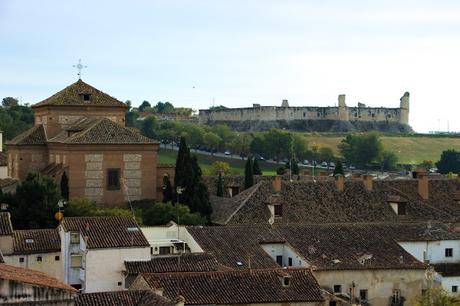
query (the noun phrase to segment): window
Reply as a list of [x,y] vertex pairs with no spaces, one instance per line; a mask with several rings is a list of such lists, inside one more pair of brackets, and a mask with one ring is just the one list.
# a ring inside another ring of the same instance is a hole
[[37,256],[36,261],[38,262],[42,262],[42,257],[41,256]]
[[107,172],[107,190],[120,190],[120,169],[108,169]]
[[290,278],[289,276],[285,276],[284,278],[283,276],[283,286],[286,287],[290,286]]
[[55,257],[55,261],[59,261],[60,260],[60,256],[58,255],[56,256]]
[[457,293],[458,291],[458,286],[452,286],[451,290],[452,288],[451,292],[452,290],[452,293]]
[[293,261],[291,257],[289,257],[288,260],[288,266],[292,266],[293,265]]
[[363,301],[367,301],[368,299],[368,290],[366,289],[361,289],[359,292],[360,296],[360,300]]
[[397,205],[398,211],[398,215],[406,215],[406,203],[398,203],[398,207]]
[[24,261],[24,257],[20,257],[19,260],[20,263],[24,263],[25,259]]
[[333,289],[334,293],[341,293],[342,291],[342,286],[340,285],[334,285]]
[[274,213],[275,217],[282,217],[283,213],[282,205],[278,204],[279,205],[274,205]]
[[283,256],[279,255],[277,256],[276,257],[276,261],[279,266],[283,266]]
[[72,287],[78,290],[81,290],[82,289],[82,285],[80,284],[71,284]]
[[80,233],[78,232],[71,232],[70,235],[70,243],[73,244],[80,244]]
[[74,268],[81,268],[82,266],[82,255],[71,255],[71,267]]
[[160,247],[159,250],[159,254],[162,255],[167,255],[171,253],[171,247],[167,246],[169,247]]
[[453,249],[451,248],[446,248],[445,251],[445,257],[453,257]]
[[304,119],[306,117],[306,113],[304,111],[303,115]]
[[90,99],[91,95],[89,94],[83,94],[83,100],[87,102],[91,100]]
[[117,283],[118,286],[122,286],[122,282],[121,281]]
[[401,291],[398,289],[394,289],[393,292],[392,299],[392,303],[395,304],[399,304],[401,301]]

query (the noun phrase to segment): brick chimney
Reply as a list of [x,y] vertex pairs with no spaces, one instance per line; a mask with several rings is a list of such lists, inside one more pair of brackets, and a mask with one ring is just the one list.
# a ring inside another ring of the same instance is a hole
[[417,174],[416,175],[418,183],[418,192],[422,199],[427,200],[429,197],[428,177],[428,175],[426,171],[419,171],[415,173]]
[[336,174],[334,177],[335,181],[335,184],[338,191],[343,191],[344,189],[344,176],[340,174]]
[[364,174],[362,177],[364,186],[367,191],[372,191],[373,189],[373,176],[368,174]]
[[277,176],[279,175],[275,176],[274,177],[272,181],[272,185],[275,192],[281,192],[281,176]]

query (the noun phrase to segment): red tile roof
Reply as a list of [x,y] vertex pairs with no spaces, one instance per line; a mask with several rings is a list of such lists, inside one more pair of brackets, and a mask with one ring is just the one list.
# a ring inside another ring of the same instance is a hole
[[36,125],[18,135],[14,138],[11,140],[6,142],[7,145],[45,145],[47,140],[46,135],[45,129],[44,129],[43,125]]
[[3,235],[10,235],[13,233],[13,229],[11,221],[11,217],[9,212],[0,212],[0,236]]
[[[171,298],[178,296],[184,296],[186,305],[235,304],[309,302],[324,301],[319,285],[309,269],[305,269],[268,269],[264,270],[248,270],[217,272],[173,273],[142,274],[143,278],[152,289],[162,288],[164,296]],[[290,277],[290,286],[283,286],[283,277]]]
[[62,289],[69,291],[76,292],[77,290],[61,281],[45,273],[29,269],[21,268],[8,265],[4,264],[0,264],[0,279],[4,279],[19,282],[35,285],[53,288]]
[[165,297],[156,294],[150,290],[130,290],[128,291],[121,291],[101,292],[80,294],[75,301],[75,306],[112,306],[116,305],[131,306],[171,306],[176,304]]
[[130,217],[113,216],[111,217],[68,217],[63,219],[61,225],[65,231],[71,231],[80,232],[84,237],[88,237],[87,244],[87,248],[91,249],[102,248],[140,247],[149,247],[149,243],[141,231],[134,219]]
[[[67,87],[46,99],[32,106],[32,108],[43,106],[54,106],[58,105],[71,106],[92,106],[115,107],[120,107],[127,108],[128,106],[124,103],[99,90],[92,86],[86,83],[80,79],[76,82]],[[90,101],[84,101],[83,94],[90,94]]]
[[15,230],[13,234],[13,246],[15,254],[36,254],[41,253],[60,252],[61,248],[60,237],[57,229],[34,229],[32,230]]

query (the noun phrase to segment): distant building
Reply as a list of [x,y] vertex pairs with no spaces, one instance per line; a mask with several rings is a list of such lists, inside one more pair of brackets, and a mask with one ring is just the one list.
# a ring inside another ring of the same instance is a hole
[[8,173],[7,168],[7,156],[5,152],[3,152],[3,134],[1,130],[0,133],[0,179],[4,179],[7,178]]
[[289,106],[288,100],[283,100],[281,106],[263,106],[256,104],[248,108],[225,108],[202,110],[199,111],[199,122],[202,124],[226,124],[238,130],[263,130],[271,128],[282,128],[307,131],[328,132],[366,131],[371,130],[402,132],[407,132],[411,131],[409,124],[409,93],[407,92],[400,98],[400,104],[398,108],[373,107],[369,107],[359,102],[357,107],[350,107],[345,104],[345,95],[338,95],[338,106],[330,107],[325,107],[303,106],[297,107]]
[[86,197],[100,203],[114,204],[129,200],[146,199],[156,199],[162,185],[162,181],[157,182],[157,158],[158,142],[143,136],[131,129],[125,127],[125,113],[128,105],[79,80],[48,98],[32,106],[35,116],[35,126],[8,142],[8,175],[15,179],[24,180],[30,171],[37,171],[54,178],[58,183],[64,172],[68,175],[70,197]]

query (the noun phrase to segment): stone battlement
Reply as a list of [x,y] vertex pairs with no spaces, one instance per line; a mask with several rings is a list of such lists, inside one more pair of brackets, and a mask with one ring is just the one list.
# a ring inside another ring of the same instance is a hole
[[199,110],[199,122],[202,124],[215,124],[224,123],[242,130],[252,129],[250,130],[265,129],[259,127],[285,127],[289,128],[293,124],[298,127],[303,125],[312,127],[311,129],[307,128],[306,130],[317,130],[313,126],[320,126],[323,124],[315,121],[324,121],[324,127],[317,131],[324,132],[335,126],[339,126],[339,128],[331,131],[342,131],[363,130],[362,126],[366,130],[372,130],[374,125],[376,130],[385,130],[385,125],[393,127],[391,130],[406,131],[411,129],[408,125],[409,105],[409,94],[407,91],[400,100],[400,108],[368,107],[360,102],[356,107],[348,107],[345,102],[345,95],[339,95],[338,100],[338,106],[334,107],[316,107],[312,106],[290,107],[287,100],[283,100],[282,106],[261,106],[255,103],[253,107],[243,108],[237,108],[214,110]]

